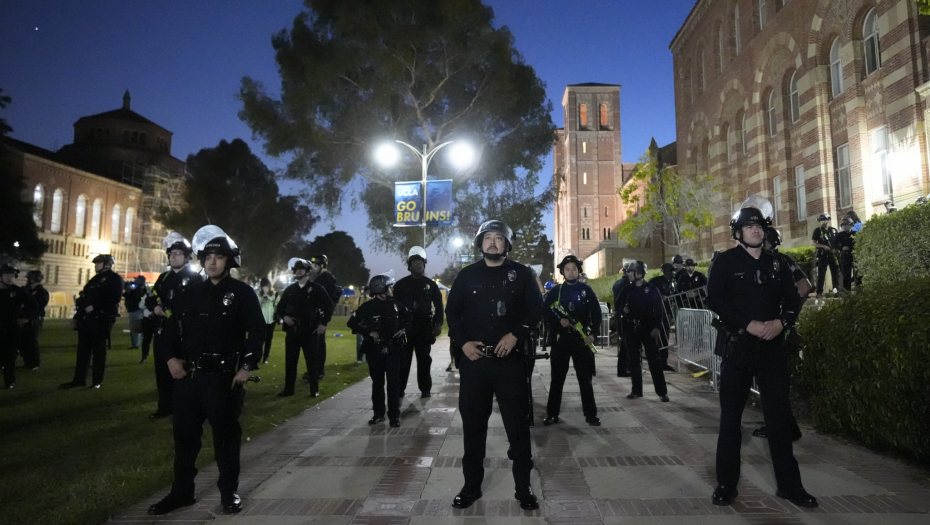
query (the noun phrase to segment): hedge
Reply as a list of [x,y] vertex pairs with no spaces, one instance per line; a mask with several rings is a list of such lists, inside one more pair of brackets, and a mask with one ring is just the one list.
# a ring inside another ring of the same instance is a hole
[[801,247],[788,249],[779,249],[780,252],[789,256],[793,259],[809,278],[811,277],[814,264],[814,258],[815,248],[812,246]]
[[880,450],[893,451],[926,464],[930,462],[930,312],[930,279],[911,279],[877,287],[869,287],[840,301],[829,302],[822,309],[808,308],[803,311],[799,325],[799,333],[802,337],[802,359],[794,359],[794,376],[795,392],[808,402],[812,418],[818,429],[847,436]]
[[855,236],[854,258],[856,266],[863,279],[863,286],[881,285],[910,278],[930,278],[930,205],[911,205],[894,213],[874,216],[865,223],[862,230]]

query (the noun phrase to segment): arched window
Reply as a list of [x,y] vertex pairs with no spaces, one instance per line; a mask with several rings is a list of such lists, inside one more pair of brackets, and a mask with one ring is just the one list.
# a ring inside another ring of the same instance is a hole
[[725,68],[725,43],[724,28],[722,24],[718,30],[717,40],[718,48],[719,64],[719,68],[720,72],[723,72]]
[[33,217],[36,227],[43,228],[45,196],[45,189],[41,184],[37,184],[34,190],[33,201],[34,206],[33,213]]
[[775,109],[776,97],[776,92],[773,88],[769,95],[766,113],[767,127],[769,136],[774,137],[777,131],[776,108]]
[[767,25],[767,4],[766,0],[757,0],[758,12],[759,25],[760,31]]
[[797,72],[793,72],[789,81],[789,93],[791,117],[792,123],[797,122],[800,118],[800,105],[797,78]]
[[61,221],[63,201],[63,190],[59,188],[53,192],[51,224],[51,231],[54,233],[60,233],[61,229]]
[[608,108],[607,104],[600,104],[600,127],[603,129],[607,129],[609,126],[609,115]]
[[91,221],[91,238],[96,239],[100,239],[100,233],[102,209],[102,201],[99,199],[95,199],[93,203]]
[[86,214],[87,200],[84,195],[80,195],[77,200],[76,209],[75,231],[74,232],[75,236],[84,238],[86,226]]
[[831,93],[834,98],[839,95],[844,91],[843,82],[842,67],[840,53],[840,49],[841,45],[838,37],[833,40],[830,51],[830,65],[831,87]]
[[863,52],[865,63],[865,75],[867,76],[874,72],[881,66],[880,47],[878,21],[878,17],[875,9],[873,9],[866,15],[863,27]]
[[124,238],[123,240],[126,245],[131,244],[132,240],[132,231],[134,216],[134,208],[131,207],[127,209],[126,213],[124,229]]
[[588,126],[587,104],[582,103],[579,107],[579,117],[580,127],[585,128]]
[[115,204],[112,211],[111,222],[111,242],[115,243],[119,243],[119,226],[121,213],[121,209],[119,204]]
[[744,113],[741,119],[741,130],[740,134],[741,148],[742,153],[745,154],[748,152],[748,136],[749,132],[748,121],[748,115]]
[[729,124],[724,124],[722,128],[722,136],[725,137],[726,159],[728,163],[732,163],[733,159],[733,152],[735,144],[735,138],[734,133],[730,128]]
[[734,45],[735,55],[739,55],[741,51],[741,38],[739,14],[739,9],[738,4],[734,5],[733,22]]

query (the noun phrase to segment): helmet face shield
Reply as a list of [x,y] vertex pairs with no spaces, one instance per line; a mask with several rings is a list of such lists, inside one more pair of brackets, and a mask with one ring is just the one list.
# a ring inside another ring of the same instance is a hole
[[178,232],[173,231],[168,233],[163,240],[162,245],[168,255],[174,250],[178,249],[183,250],[188,257],[192,252],[191,243]]
[[241,265],[241,257],[239,249],[235,242],[230,238],[226,234],[222,229],[214,225],[208,225],[199,229],[193,237],[192,248],[194,252],[200,260],[202,266],[207,255],[211,253],[218,253],[228,256],[226,269],[236,268]]

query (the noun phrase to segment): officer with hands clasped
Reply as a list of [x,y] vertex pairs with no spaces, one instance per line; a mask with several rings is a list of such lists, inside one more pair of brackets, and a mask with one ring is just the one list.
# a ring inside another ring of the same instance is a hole
[[574,254],[564,256],[558,267],[566,282],[554,286],[544,299],[543,317],[549,325],[549,336],[551,347],[551,382],[547,407],[547,416],[543,423],[547,426],[558,423],[564,383],[568,372],[569,360],[573,362],[579,384],[584,417],[590,426],[600,426],[592,384],[594,368],[594,336],[600,331],[601,311],[597,296],[588,285],[578,281],[583,264]]
[[441,331],[444,318],[444,311],[441,293],[437,284],[424,275],[426,264],[426,252],[422,247],[414,246],[409,252],[407,264],[410,275],[399,280],[394,287],[394,297],[410,311],[412,318],[410,327],[407,331],[407,344],[400,374],[400,394],[402,398],[415,354],[417,363],[417,382],[422,398],[429,398],[432,384],[430,373],[431,360],[430,353],[432,345]]
[[368,288],[372,299],[360,305],[347,322],[348,327],[355,333],[364,335],[362,349],[366,356],[370,376],[373,382],[372,391],[373,416],[367,423],[371,425],[383,422],[385,414],[385,382],[387,393],[387,414],[391,427],[399,427],[400,407],[400,373],[406,350],[406,331],[409,327],[411,317],[407,308],[393,297],[394,282],[391,270],[388,274],[375,275],[370,281]]
[[153,286],[151,293],[146,296],[146,308],[152,312],[157,325],[154,337],[154,356],[155,374],[158,397],[157,411],[148,416],[153,419],[161,419],[173,413],[174,381],[168,367],[168,361],[171,357],[169,343],[177,335],[179,328],[179,314],[183,299],[188,290],[203,282],[203,278],[191,269],[189,262],[193,252],[190,242],[179,233],[171,231],[167,234],[162,243],[168,258],[169,270],[160,274]]
[[245,394],[243,386],[249,379],[261,356],[264,338],[264,321],[256,294],[249,285],[230,276],[230,270],[241,265],[239,247],[218,226],[208,225],[195,232],[192,244],[206,275],[206,280],[186,291],[180,313],[180,329],[169,343],[171,357],[167,363],[175,382],[173,408],[173,423],[175,447],[174,480],[169,495],[147,509],[150,514],[164,514],[195,502],[196,459],[200,450],[204,421],[210,422],[219,474],[217,483],[224,513],[238,513],[243,507],[237,491],[240,466],[240,450],[242,430],[238,420],[241,413]]
[[526,371],[523,352],[531,343],[531,329],[540,321],[542,301],[532,270],[506,257],[511,248],[512,230],[499,220],[488,220],[481,225],[474,240],[476,248],[484,254],[482,259],[462,269],[450,290],[446,309],[451,343],[457,350],[457,360],[461,376],[459,401],[464,433],[464,456],[462,461],[465,485],[453,501],[453,508],[467,508],[482,495],[481,486],[484,475],[488,422],[496,396],[510,447],[509,453],[516,490],[515,495],[523,509],[532,510],[540,506],[530,486],[530,475],[533,465],[530,441]]
[[740,244],[720,254],[716,261],[708,283],[708,307],[720,317],[713,322],[718,331],[715,352],[723,358],[720,381],[720,399],[721,411],[716,463],[717,485],[712,498],[714,505],[730,505],[738,493],[736,489],[740,474],[741,418],[752,385],[753,377],[757,379],[763,400],[763,410],[777,487],[776,495],[802,507],[814,508],[818,501],[804,490],[797,461],[793,454],[789,429],[788,370],[783,330],[791,328],[796,320],[801,301],[790,269],[780,262],[771,252],[763,250],[765,230],[770,227],[774,207],[765,199],[755,194],[745,201],[730,222],[732,236]]
[[622,336],[626,349],[632,384],[632,391],[626,398],[635,399],[643,397],[643,386],[641,356],[641,349],[645,348],[645,353],[655,390],[662,402],[668,402],[667,388],[658,346],[663,316],[663,306],[661,292],[653,285],[645,282],[646,266],[642,261],[637,261],[630,266],[629,272],[633,283],[623,289],[618,297],[618,311],[622,317],[620,321]]
[[288,263],[296,281],[285,289],[277,306],[277,316],[283,320],[283,328],[286,334],[285,343],[285,386],[279,397],[294,396],[299,357],[302,349],[306,365],[310,389],[310,398],[319,396],[320,356],[322,341],[320,336],[324,335],[333,313],[333,303],[323,286],[310,280],[310,263],[304,259],[292,258]]
[[3,369],[5,388],[12,389],[15,385],[15,366],[18,352],[17,343],[19,339],[16,334],[33,319],[36,309],[36,304],[31,294],[25,289],[13,284],[20,271],[11,264],[5,263],[0,266],[0,365]]
[[88,281],[83,290],[83,299],[79,307],[83,310],[78,312],[82,317],[79,330],[77,358],[73,381],[61,384],[61,388],[72,388],[86,385],[87,369],[92,357],[92,388],[100,388],[104,375],[106,364],[107,344],[114,318],[118,316],[120,302],[124,287],[124,280],[111,269],[116,260],[110,254],[100,254],[93,259],[96,275]]

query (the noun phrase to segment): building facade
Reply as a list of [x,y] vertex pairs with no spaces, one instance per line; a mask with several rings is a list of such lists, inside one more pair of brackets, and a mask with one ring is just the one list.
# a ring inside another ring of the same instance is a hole
[[731,247],[728,219],[744,197],[759,193],[773,201],[776,223],[787,247],[808,246],[820,213],[830,213],[834,226],[851,209],[864,221],[875,213],[884,213],[887,200],[901,207],[928,193],[928,157],[924,94],[927,90],[928,23],[911,0],[698,0],[670,45],[674,61],[676,120],[679,168],[687,173],[710,173],[724,180],[733,191],[731,199],[720,196],[720,212],[713,227],[706,230],[696,250],[699,258],[708,259],[713,251]]

